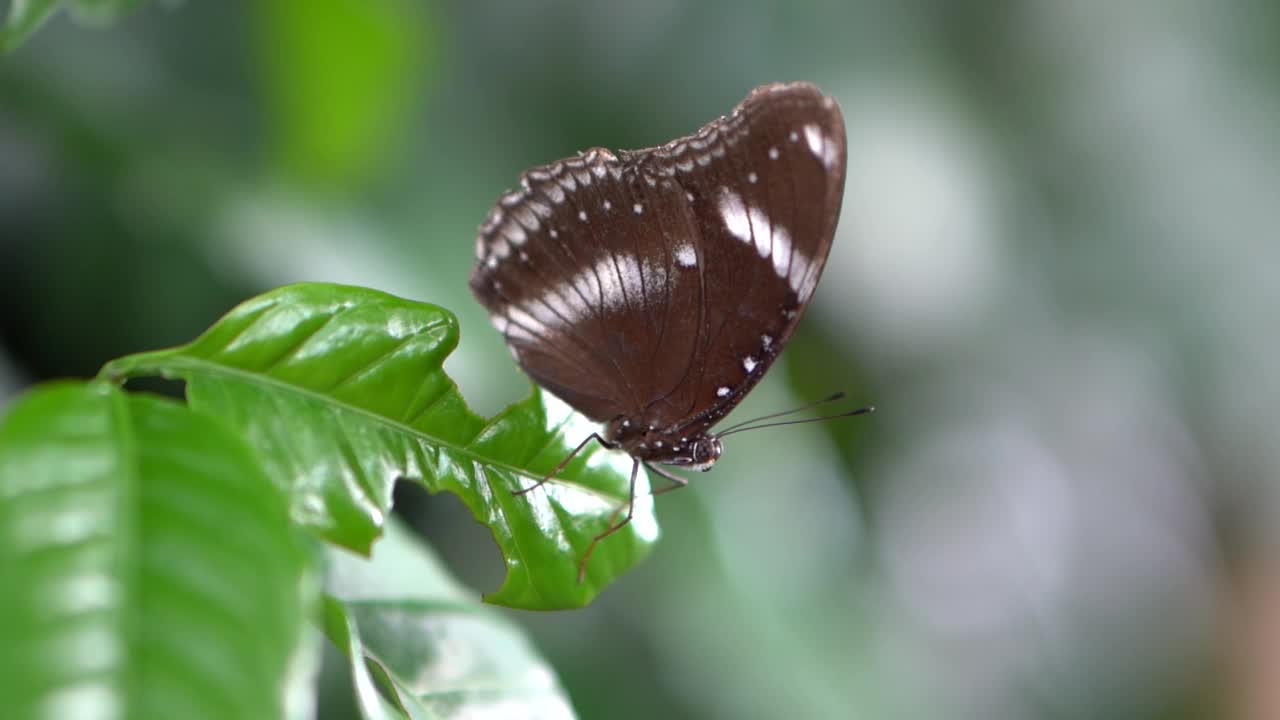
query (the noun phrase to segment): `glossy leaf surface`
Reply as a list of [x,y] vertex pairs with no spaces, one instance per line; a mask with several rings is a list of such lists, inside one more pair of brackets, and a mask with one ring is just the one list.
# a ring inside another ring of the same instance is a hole
[[310,683],[296,673],[302,638],[304,556],[289,524],[285,500],[265,477],[248,447],[212,420],[171,401],[124,394],[108,386],[65,383],[38,389],[19,401],[0,426],[0,638],[0,692],[6,718],[283,718],[286,695],[296,696],[292,683]]
[[433,553],[394,521],[387,527],[387,537],[375,547],[372,558],[367,561],[340,550],[330,551],[326,586],[331,595],[326,607],[326,628],[331,638],[352,658],[358,700],[367,719],[389,717],[387,703],[381,696],[371,698],[370,666],[380,675],[390,697],[394,697],[407,715],[414,718],[531,718],[561,720],[575,716],[550,667],[539,658],[521,631],[495,611],[480,604],[447,573]]
[[366,554],[382,527],[397,477],[422,482],[430,492],[454,492],[493,533],[506,562],[507,579],[487,601],[516,607],[548,609],[584,606],[603,588],[646,555],[658,534],[646,475],[639,474],[635,521],[599,545],[589,564],[585,583],[577,583],[578,562],[594,536],[604,530],[627,501],[631,459],[590,446],[549,483],[521,497],[512,494],[548,474],[594,427],[562,403],[538,391],[488,421],[470,411],[441,365],[459,341],[456,320],[444,309],[371,290],[328,284],[303,284],[278,289],[240,305],[189,346],[121,358],[103,369],[112,378],[154,374],[185,379],[191,407],[229,420],[260,451],[272,477],[290,492],[294,519],[343,546]]

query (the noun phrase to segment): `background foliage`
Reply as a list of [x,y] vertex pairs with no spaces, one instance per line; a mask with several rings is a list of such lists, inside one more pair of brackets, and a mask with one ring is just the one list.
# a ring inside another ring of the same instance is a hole
[[[484,415],[524,395],[526,385],[466,289],[476,225],[521,169],[594,145],[631,147],[657,144],[728,110],[753,84],[807,78],[839,97],[849,124],[850,175],[840,234],[812,310],[779,367],[739,413],[742,418],[844,388],[881,411],[848,424],[783,430],[731,444],[716,471],[658,502],[665,532],[652,557],[583,613],[507,616],[528,629],[583,717],[1219,718],[1280,716],[1270,682],[1280,648],[1275,555],[1279,472],[1276,307],[1280,45],[1275,4],[1186,0],[871,3],[861,2],[413,2],[409,0],[148,4],[101,33],[57,16],[0,65],[0,392],[7,398],[38,379],[94,373],[107,358],[186,341],[250,294],[295,280],[342,281],[433,302],[457,311],[464,338],[445,366]],[[396,504],[474,593],[498,587],[503,563],[461,504],[403,489]],[[349,676],[325,670],[320,715],[340,718]]]

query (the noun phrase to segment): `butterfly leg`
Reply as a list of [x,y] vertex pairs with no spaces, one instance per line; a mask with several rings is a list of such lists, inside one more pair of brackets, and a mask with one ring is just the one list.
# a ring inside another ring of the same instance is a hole
[[645,463],[646,468],[668,480],[672,483],[670,486],[657,490],[651,492],[651,495],[657,495],[687,486],[689,482],[688,479],[664,469],[656,465]]
[[[626,515],[620,522],[613,524],[602,533],[594,537],[583,556],[579,566],[578,579],[578,585],[583,582],[588,561],[599,542],[626,526],[633,518],[635,498],[635,489],[638,472],[641,461],[633,458],[633,466],[630,477],[629,492],[629,500]],[[617,515],[617,511],[610,518],[610,523]]]
[[607,440],[597,433],[593,433],[585,439],[567,456],[547,475],[540,480],[534,485],[527,488],[523,488],[517,491],[513,491],[513,496],[520,496],[540,487],[553,478],[566,467],[569,462],[579,453],[584,449],[586,445],[594,439],[598,441],[604,447],[610,449],[615,449],[617,445]]

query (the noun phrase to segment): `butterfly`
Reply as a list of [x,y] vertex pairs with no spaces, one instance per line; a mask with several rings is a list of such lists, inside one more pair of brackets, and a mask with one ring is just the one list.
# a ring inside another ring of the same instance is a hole
[[712,430],[762,378],[794,333],[822,275],[840,213],[846,165],[846,136],[840,106],[809,83],[758,86],[728,115],[659,147],[614,153],[599,147],[523,172],[518,189],[502,195],[479,230],[471,286],[518,363],[535,382],[605,428],[585,439],[543,482],[549,480],[592,440],[632,456],[631,498],[626,517],[595,538],[581,562],[579,580],[597,543],[631,521],[637,472],[641,464],[673,483],[661,493],[689,482],[660,466],[706,471],[722,456],[721,436]]

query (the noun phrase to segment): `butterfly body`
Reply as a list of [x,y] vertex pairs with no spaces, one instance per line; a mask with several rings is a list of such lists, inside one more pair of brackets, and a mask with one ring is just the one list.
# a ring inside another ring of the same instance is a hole
[[606,425],[604,439],[642,462],[679,466],[692,470],[704,471],[709,469],[719,458],[723,451],[720,441],[715,435],[704,429],[694,430],[678,426],[666,428],[650,425],[637,424],[627,417],[619,416]]

